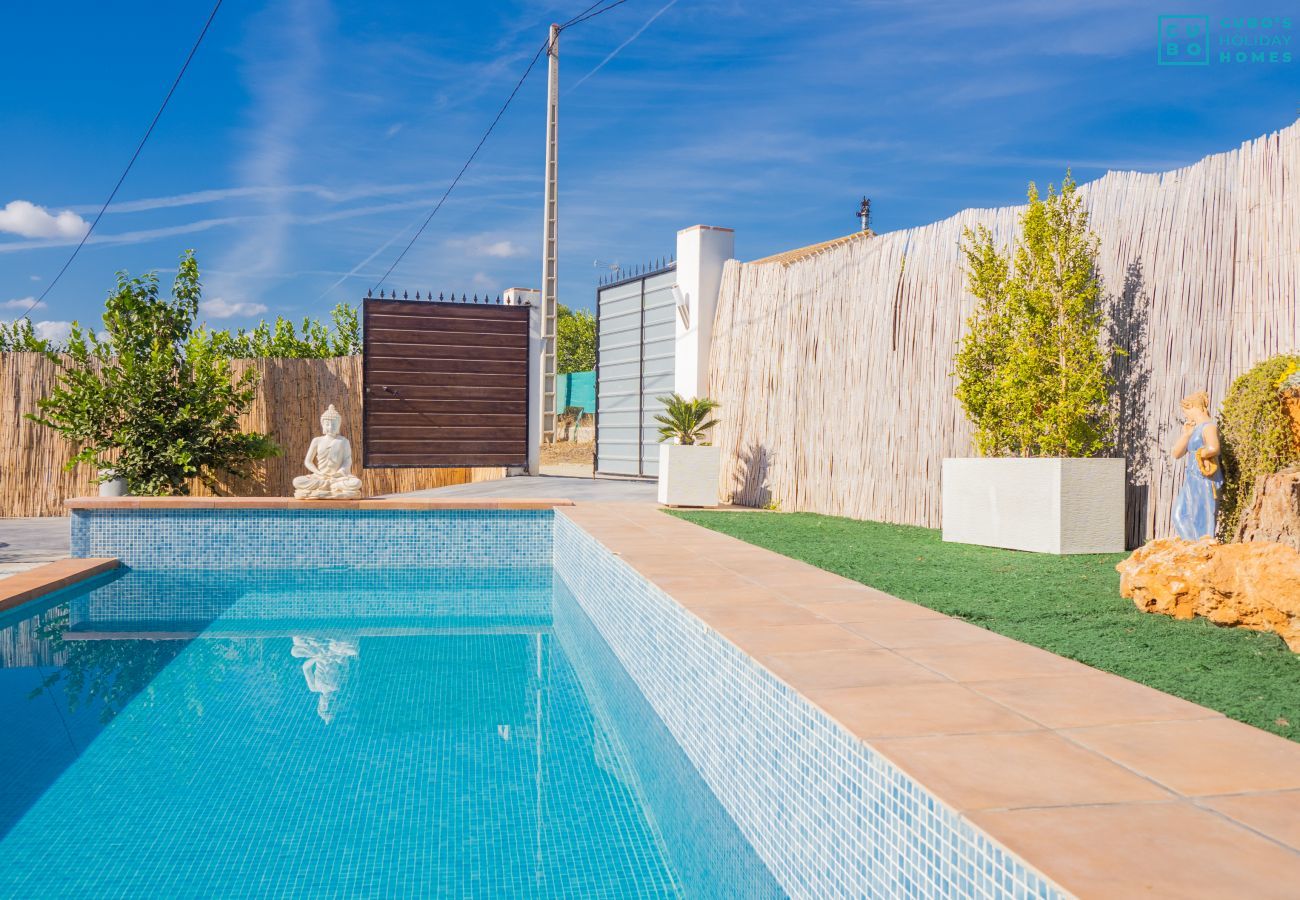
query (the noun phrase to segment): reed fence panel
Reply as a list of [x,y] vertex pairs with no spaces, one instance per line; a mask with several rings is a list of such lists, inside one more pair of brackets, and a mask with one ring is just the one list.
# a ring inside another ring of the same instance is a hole
[[[1003,243],[1012,238],[1023,206],[969,210],[926,226],[834,244],[803,257],[726,264],[716,320],[710,370],[711,394],[722,403],[717,441],[723,452],[723,491],[738,503],[934,527],[940,524],[941,458],[973,455],[972,430],[953,394],[953,355],[975,302],[966,290],[960,251],[963,229],[985,223]],[[1111,172],[1081,188],[1100,247],[1099,262],[1109,318],[1108,338],[1129,355],[1115,358],[1119,451],[1128,459],[1128,539],[1133,545],[1170,532],[1170,512],[1181,477],[1165,451],[1180,430],[1178,399],[1196,390],[1207,389],[1217,407],[1233,377],[1270,355],[1300,347],[1300,319],[1295,298],[1300,277],[1300,128],[1299,124],[1166,174]]]
[[[217,494],[251,496],[292,496],[292,478],[305,472],[302,461],[311,438],[319,434],[319,416],[332,402],[343,416],[343,434],[351,440],[354,459],[353,472],[361,476],[367,496],[410,491],[503,477],[502,468],[434,468],[362,469],[362,367],[360,355],[327,359],[263,359],[235,361],[237,373],[254,366],[262,378],[256,401],[241,420],[242,428],[267,432],[283,449],[283,455],[254,464],[251,478],[224,480]],[[44,356],[33,353],[0,353],[0,516],[63,516],[63,499],[97,493],[93,467],[64,468],[73,451],[60,435],[27,419],[24,414],[37,411],[37,400],[53,390],[59,369]],[[200,497],[214,493],[196,481],[191,490]]]

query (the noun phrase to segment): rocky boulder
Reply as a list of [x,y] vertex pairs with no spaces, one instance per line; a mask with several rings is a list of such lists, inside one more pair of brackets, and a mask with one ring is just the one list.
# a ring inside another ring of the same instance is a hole
[[1133,600],[1139,609],[1187,620],[1199,615],[1219,625],[1277,632],[1292,650],[1300,653],[1300,551],[1277,543],[1260,542],[1220,544],[1208,538],[1192,543],[1174,537],[1150,542],[1116,567],[1121,575],[1121,594]]
[[1300,551],[1300,471],[1280,473],[1265,477],[1256,483],[1252,505],[1243,513],[1236,536],[1237,541],[1280,543]]

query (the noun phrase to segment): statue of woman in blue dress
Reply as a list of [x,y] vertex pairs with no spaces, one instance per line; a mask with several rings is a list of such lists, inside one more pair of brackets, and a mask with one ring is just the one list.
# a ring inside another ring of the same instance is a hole
[[1219,459],[1221,446],[1217,429],[1209,414],[1209,395],[1202,390],[1181,400],[1181,408],[1185,421],[1180,437],[1171,450],[1172,457],[1176,460],[1186,457],[1184,485],[1177,498],[1173,514],[1173,523],[1176,534],[1184,540],[1192,541],[1215,536],[1218,502],[1223,483],[1223,475]]

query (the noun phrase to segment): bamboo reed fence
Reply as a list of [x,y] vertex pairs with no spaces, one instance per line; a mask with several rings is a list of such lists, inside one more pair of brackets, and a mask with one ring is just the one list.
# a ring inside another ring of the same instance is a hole
[[[284,455],[254,464],[252,478],[223,482],[219,494],[246,496],[291,496],[293,477],[305,473],[302,460],[309,442],[319,431],[319,415],[332,402],[343,416],[343,433],[353,444],[354,472],[361,475],[367,497],[504,477],[502,468],[436,468],[362,469],[361,356],[327,359],[276,359],[236,360],[237,373],[253,366],[261,373],[261,383],[256,401],[240,422],[245,429],[269,433],[283,450]],[[0,353],[0,516],[53,516],[65,514],[63,499],[97,493],[94,468],[82,465],[68,471],[65,467],[72,450],[60,435],[25,418],[25,413],[37,411],[36,400],[47,395],[56,383],[58,368],[39,353]],[[196,481],[191,492],[201,496],[213,493]]]
[[[966,210],[944,221],[898,232],[840,241],[751,263],[729,262],[724,272],[711,352],[710,393],[722,403],[718,441],[723,455],[723,491],[738,503],[934,527],[940,523],[940,470],[943,457],[973,455],[972,431],[954,394],[953,355],[975,301],[966,291],[960,251],[963,229],[983,223],[1004,243],[1013,236],[1022,207]],[[1109,339],[1129,354],[1116,359],[1118,449],[1128,459],[1128,538],[1132,546],[1170,532],[1170,516],[1182,469],[1165,452],[1180,428],[1178,400],[1192,391],[1206,388],[1217,406],[1232,378],[1263,358],[1300,347],[1300,319],[1296,299],[1300,270],[1300,123],[1178,170],[1157,174],[1113,171],[1081,188],[1101,244],[1099,263],[1109,315]]]

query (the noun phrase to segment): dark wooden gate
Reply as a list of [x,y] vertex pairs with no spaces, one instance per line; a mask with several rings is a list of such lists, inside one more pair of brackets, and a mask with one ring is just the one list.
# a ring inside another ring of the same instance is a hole
[[364,467],[420,467],[525,466],[528,458],[529,338],[529,306],[366,298],[363,305],[364,431]]

